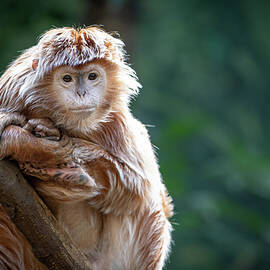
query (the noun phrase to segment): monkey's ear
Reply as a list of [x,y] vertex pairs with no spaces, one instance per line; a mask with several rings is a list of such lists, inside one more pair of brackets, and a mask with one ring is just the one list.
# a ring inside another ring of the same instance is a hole
[[33,59],[32,62],[32,66],[33,70],[36,70],[37,66],[38,68],[39,59]]

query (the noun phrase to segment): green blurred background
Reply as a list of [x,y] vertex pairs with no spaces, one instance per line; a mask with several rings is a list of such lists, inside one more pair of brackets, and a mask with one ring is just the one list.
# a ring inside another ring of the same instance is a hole
[[270,94],[269,66],[270,62],[270,1],[232,0],[209,1],[187,0],[140,0],[136,1],[124,0],[49,0],[45,1],[31,0],[19,1],[1,1],[0,14],[0,69],[3,71],[9,62],[17,56],[20,51],[35,44],[39,35],[53,26],[79,26],[102,23],[107,31],[119,31],[127,46],[129,61],[136,70],[143,87],[140,95],[132,105],[133,112],[143,123],[154,126],[149,128],[153,143],[157,146],[161,172],[175,204],[175,215],[172,220],[174,225],[172,253],[165,269],[194,270],[265,270],[270,269],[270,144],[269,140],[270,128],[268,121]]

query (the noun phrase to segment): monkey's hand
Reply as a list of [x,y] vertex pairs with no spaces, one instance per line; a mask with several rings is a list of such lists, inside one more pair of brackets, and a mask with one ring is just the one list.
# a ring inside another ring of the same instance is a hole
[[1,136],[4,130],[7,126],[12,125],[24,126],[26,123],[27,122],[25,116],[22,115],[18,113],[14,112],[15,113],[5,112],[0,112],[0,136]]
[[[63,135],[59,141],[54,141],[36,137],[31,133],[23,128],[11,125],[6,128],[3,133],[0,145],[0,158],[9,157],[15,160],[19,163],[20,167],[25,174],[33,176],[43,181],[34,183],[39,191],[43,191],[45,195],[54,197],[57,196],[61,199],[69,200],[80,199],[87,193],[92,192],[96,185],[94,180],[86,171],[83,165],[79,164],[82,163],[73,157],[74,144],[81,140]],[[61,189],[63,186],[66,191],[61,193],[61,195],[55,193]],[[68,191],[68,196],[65,196],[65,192]]]
[[64,135],[59,141],[55,141],[49,140],[42,138],[38,138],[23,128],[17,126],[9,125],[3,132],[1,137],[0,146],[0,159],[2,158],[9,157],[16,160],[20,163],[21,162],[28,162],[38,167],[46,167],[55,166],[55,164],[64,163],[68,163],[72,161],[72,143],[70,138]]
[[78,188],[80,187],[87,188],[91,188],[96,186],[96,185],[92,178],[87,173],[83,167],[73,162],[57,164],[54,164],[54,166],[46,167],[40,166],[36,168],[36,164],[32,164],[28,162],[19,163],[21,169],[25,174],[33,176],[41,180],[46,181],[50,181],[56,183],[56,184],[74,186]]
[[60,131],[56,128],[54,124],[50,119],[46,118],[32,118],[34,119],[30,119],[22,128],[28,131],[34,135],[39,138],[42,138],[50,140],[59,141],[61,136]]

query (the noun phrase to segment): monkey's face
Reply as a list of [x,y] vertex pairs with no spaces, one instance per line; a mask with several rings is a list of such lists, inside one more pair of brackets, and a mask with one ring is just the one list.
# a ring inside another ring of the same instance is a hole
[[57,68],[53,74],[53,79],[52,88],[55,94],[57,101],[65,110],[74,114],[79,118],[86,118],[90,116],[102,103],[103,98],[105,93],[106,83],[106,73],[104,69],[99,65],[91,63],[82,67],[76,67],[64,66]]

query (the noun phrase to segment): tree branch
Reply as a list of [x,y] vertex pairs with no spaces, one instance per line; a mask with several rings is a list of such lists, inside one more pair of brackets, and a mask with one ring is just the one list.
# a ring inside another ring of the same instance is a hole
[[89,263],[85,256],[76,248],[67,234],[66,234],[50,211],[37,194],[24,178],[17,167],[9,161],[0,161],[0,204],[2,204],[12,220],[18,228],[28,240],[32,246],[35,256],[51,270],[90,270],[91,268]]

